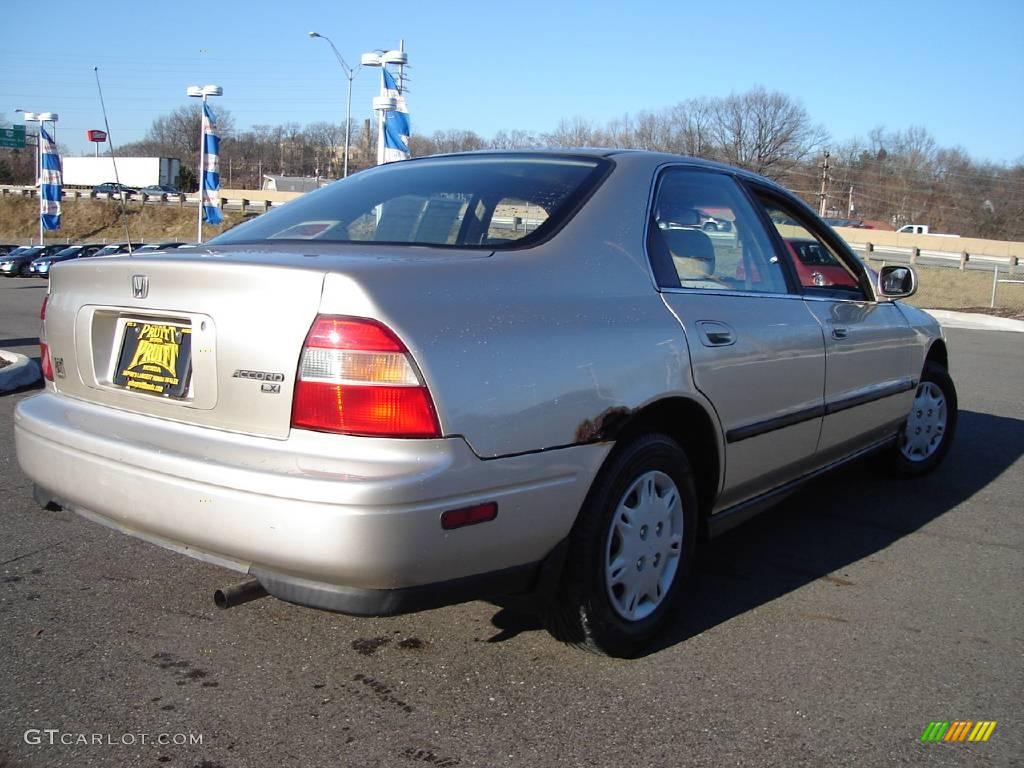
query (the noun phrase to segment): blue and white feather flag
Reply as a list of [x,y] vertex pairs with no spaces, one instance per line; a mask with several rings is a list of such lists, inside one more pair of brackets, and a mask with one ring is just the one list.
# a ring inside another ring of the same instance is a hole
[[411,126],[407,107],[404,95],[399,89],[393,76],[387,69],[383,68],[383,80],[382,95],[396,99],[396,109],[385,112],[384,137],[384,142],[382,162],[387,163],[402,160],[409,159],[410,153],[408,146],[408,141],[411,134]]
[[41,159],[42,168],[41,173],[40,214],[43,228],[47,230],[58,230],[61,225],[62,169],[60,157],[54,140],[40,123]]
[[203,191],[202,195],[203,215],[203,222],[211,224],[220,224],[223,220],[220,204],[219,192],[220,186],[219,161],[219,138],[215,115],[204,101],[203,108],[203,130],[204,136],[202,170],[203,176]]

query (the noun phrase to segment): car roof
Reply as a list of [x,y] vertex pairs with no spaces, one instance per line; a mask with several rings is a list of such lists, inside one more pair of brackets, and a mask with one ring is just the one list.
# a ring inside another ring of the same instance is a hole
[[565,148],[510,150],[499,150],[495,149],[432,155],[411,160],[427,160],[433,158],[479,156],[490,155],[499,156],[576,157],[587,157],[613,159],[618,162],[648,164],[654,167],[670,163],[729,173],[770,187],[786,194],[791,195],[783,186],[765,177],[738,167],[712,160],[690,156],[649,150],[601,147],[572,147]]

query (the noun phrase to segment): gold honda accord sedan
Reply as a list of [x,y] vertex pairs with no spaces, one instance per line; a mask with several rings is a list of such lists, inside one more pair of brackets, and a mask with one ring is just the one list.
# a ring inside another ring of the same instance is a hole
[[[671,616],[701,541],[731,528],[822,473],[870,453],[891,471],[921,476],[944,459],[955,431],[958,404],[941,329],[930,316],[899,301],[916,291],[912,268],[886,265],[876,276],[796,197],[766,179],[727,166],[666,154],[609,150],[474,153],[414,159],[361,172],[260,216],[195,249],[59,263],[52,269],[41,334],[45,391],[18,404],[14,430],[19,461],[43,505],[57,505],[161,546],[247,574],[248,581],[216,592],[222,608],[264,594],[307,606],[357,615],[399,614],[483,597],[534,594],[554,636],[592,651],[627,656],[644,649]],[[795,261],[812,246],[829,269]]]

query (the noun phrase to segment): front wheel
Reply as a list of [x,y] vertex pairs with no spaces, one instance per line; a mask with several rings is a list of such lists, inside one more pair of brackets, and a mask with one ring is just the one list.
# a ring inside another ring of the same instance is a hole
[[697,503],[691,468],[683,449],[671,438],[658,434],[641,437],[615,449],[590,491],[571,534],[567,564],[547,610],[548,628],[556,638],[598,654],[630,657],[638,652],[665,626],[692,565],[697,535]]
[[896,444],[882,460],[900,475],[919,476],[932,471],[944,458],[950,448],[955,431],[958,414],[957,394],[953,382],[945,368],[937,363],[927,362],[924,368],[910,412],[900,430]]

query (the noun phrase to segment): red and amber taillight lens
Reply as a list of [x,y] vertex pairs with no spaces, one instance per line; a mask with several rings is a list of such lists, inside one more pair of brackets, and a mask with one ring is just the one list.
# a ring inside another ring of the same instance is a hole
[[48,300],[48,294],[43,301],[40,312],[40,329],[39,333],[40,351],[40,358],[42,373],[45,379],[49,381],[54,381],[53,368],[46,339],[45,326],[46,309]]
[[368,319],[319,315],[308,332],[300,360],[293,403],[292,427],[357,435],[417,438],[440,437],[440,429],[431,396],[413,364],[411,356],[402,341],[382,323]]

